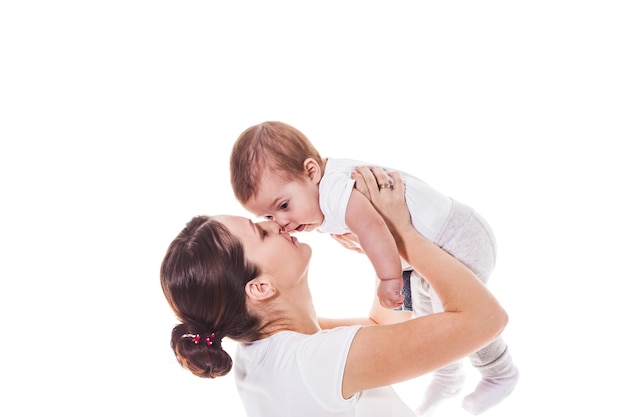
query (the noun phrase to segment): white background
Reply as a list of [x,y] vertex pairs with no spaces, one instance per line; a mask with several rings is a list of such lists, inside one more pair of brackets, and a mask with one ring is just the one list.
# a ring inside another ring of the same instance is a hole
[[[624,145],[626,108],[625,13],[619,1],[433,2],[390,1],[242,2],[124,1],[1,2],[0,9],[0,226],[1,408],[4,416],[57,415],[244,415],[231,377],[202,381],[179,368],[169,347],[170,328],[176,323],[160,291],[158,272],[167,245],[194,214],[245,214],[231,195],[228,172],[229,148],[242,130],[263,120],[282,120],[299,128],[314,142],[323,156],[355,158],[408,170],[445,193],[476,208],[489,220],[499,241],[499,261],[490,286],[511,315],[506,337],[522,375],[516,392],[487,416],[613,415],[623,412],[624,312],[621,307],[624,277]],[[314,246],[310,278],[319,315],[331,316],[364,315],[370,302],[372,274],[365,258],[344,250],[328,237],[314,233],[298,237]],[[412,407],[418,404],[427,376],[397,388]],[[460,415],[461,394],[438,414]],[[469,393],[477,374],[467,363]]]

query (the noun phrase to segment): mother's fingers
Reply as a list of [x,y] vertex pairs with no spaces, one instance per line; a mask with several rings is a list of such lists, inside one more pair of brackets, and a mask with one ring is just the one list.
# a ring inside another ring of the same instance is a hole
[[378,189],[380,190],[394,187],[389,175],[380,167],[373,167],[371,170],[374,175],[376,179]]
[[378,192],[378,184],[375,176],[368,167],[357,167],[356,172],[353,176],[356,182],[355,186],[357,190],[366,196],[370,201],[373,195]]
[[352,178],[355,182],[355,189],[364,195],[369,199],[369,194],[367,185],[363,176],[359,171],[359,167],[354,171],[353,171],[351,176]]
[[[392,233],[403,228],[411,225],[410,220],[410,215],[406,203],[404,193],[404,184],[399,172],[386,173],[382,168],[375,167],[371,169],[367,167],[358,167],[353,175],[356,183],[355,187],[370,200],[372,204],[385,220]],[[386,182],[394,185],[391,187],[381,188],[378,184],[385,184]]]
[[403,196],[404,196],[404,185],[403,180],[399,172],[395,171],[393,172],[389,172],[388,174],[390,178],[391,176],[391,183],[394,189],[401,191]]

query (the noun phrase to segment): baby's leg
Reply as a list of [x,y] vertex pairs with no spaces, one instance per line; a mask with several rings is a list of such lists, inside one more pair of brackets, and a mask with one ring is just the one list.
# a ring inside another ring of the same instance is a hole
[[463,408],[472,414],[477,415],[491,408],[499,403],[512,393],[519,379],[519,372],[517,368],[514,364],[508,348],[503,339],[500,337],[493,342],[470,356],[471,364],[481,373],[482,378],[473,392],[465,397],[463,401]]
[[[438,405],[443,401],[453,397],[460,393],[465,381],[465,375],[462,362],[460,361],[448,365],[433,372],[431,381],[428,386],[422,398],[421,402],[415,411],[418,416],[426,416],[431,415]],[[441,303],[430,288],[429,284],[422,278],[417,273],[413,273],[411,279],[413,312],[416,317],[422,316],[442,311]]]
[[[483,218],[465,205],[455,202],[449,221],[436,243],[466,265],[482,282],[486,284],[495,266],[497,248],[495,238],[491,229]],[[479,414],[498,404],[512,392],[519,377],[519,373],[513,362],[506,345],[502,338],[498,338],[486,347],[471,355],[470,359],[473,365],[481,374],[482,378],[472,393],[465,397],[462,407],[473,414]]]
[[446,366],[433,372],[432,379],[427,388],[422,398],[421,402],[414,412],[419,416],[430,416],[439,404],[443,401],[459,394],[463,387],[465,380],[465,375],[462,362],[459,361]]

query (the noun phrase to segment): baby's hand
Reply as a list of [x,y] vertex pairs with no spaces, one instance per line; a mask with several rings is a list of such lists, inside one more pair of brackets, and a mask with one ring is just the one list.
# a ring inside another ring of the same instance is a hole
[[402,306],[404,301],[404,295],[400,295],[403,289],[403,279],[399,277],[395,279],[381,280],[380,279],[377,291],[379,302],[385,308],[393,309]]

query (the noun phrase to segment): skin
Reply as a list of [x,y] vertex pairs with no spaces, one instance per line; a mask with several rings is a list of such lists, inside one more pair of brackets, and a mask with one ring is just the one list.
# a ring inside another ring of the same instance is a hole
[[[486,288],[465,266],[419,234],[411,225],[402,190],[403,185],[398,175],[393,177],[398,190],[378,190],[375,177],[367,169],[357,180],[372,200],[373,205],[381,211],[395,238],[401,255],[427,280],[439,295],[444,308],[443,312],[394,324],[365,326],[357,332],[349,351],[343,377],[342,394],[345,399],[363,390],[393,384],[428,373],[481,348],[500,334],[508,320],[506,313]],[[217,218],[242,240],[245,251],[263,272],[246,285],[247,303],[252,312],[271,325],[269,335],[286,330],[310,334],[321,330],[313,305],[307,277],[311,250],[309,246],[294,239],[274,222],[253,223],[242,217],[222,216]],[[379,182],[388,177],[382,171],[375,171]],[[349,324],[338,321],[330,324]]]
[[247,284],[246,289],[249,305],[263,317],[281,318],[279,323],[268,327],[268,335],[284,330],[290,330],[306,334],[313,334],[321,329],[317,319],[308,283],[308,270],[311,253],[310,245],[302,243],[285,231],[275,222],[267,221],[254,223],[248,219],[236,216],[215,216],[216,220],[222,223],[243,242],[244,250],[251,262],[261,267],[262,273]]
[[[258,192],[244,204],[244,208],[259,217],[275,221],[288,232],[312,231],[319,227],[324,220],[324,216],[319,206],[319,184],[323,175],[323,167],[310,158],[303,162],[302,176],[295,180],[288,180],[277,173],[266,169],[260,180]],[[381,216],[362,193],[354,190],[349,198],[346,214],[346,223],[355,238],[350,241],[335,235],[333,236],[345,246],[350,242],[351,248],[366,254],[370,260],[379,279],[377,290],[378,300],[383,307],[391,309],[401,306],[405,298],[400,293],[403,287],[402,268],[394,240]]]
[[257,194],[244,204],[244,208],[259,217],[276,222],[289,233],[315,230],[324,221],[324,216],[319,207],[319,192],[318,187],[321,176],[321,169],[316,163],[317,169],[308,175],[294,180],[287,180],[272,171],[266,170],[261,178]]

